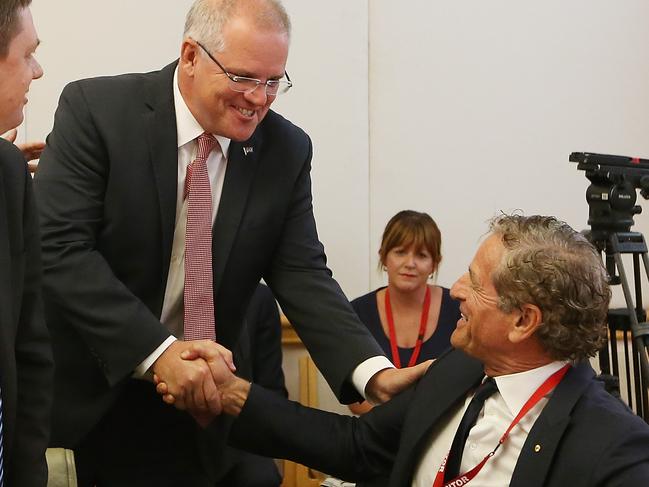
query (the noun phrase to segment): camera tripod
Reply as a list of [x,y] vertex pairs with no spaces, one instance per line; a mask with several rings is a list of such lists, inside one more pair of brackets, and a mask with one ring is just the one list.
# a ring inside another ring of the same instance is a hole
[[[593,232],[585,233],[600,252],[604,252],[606,268],[609,274],[611,285],[621,284],[627,307],[619,309],[610,309],[608,315],[609,343],[599,353],[600,368],[605,378],[611,374],[616,377],[625,379],[625,385],[621,392],[628,405],[649,424],[649,325],[642,302],[640,259],[641,257],[646,276],[649,280],[649,260],[647,248],[643,235],[638,232]],[[622,259],[622,254],[631,254],[633,261],[633,275],[635,296],[632,295]],[[619,347],[623,347],[623,358],[619,357]],[[623,370],[619,370],[622,364]]]

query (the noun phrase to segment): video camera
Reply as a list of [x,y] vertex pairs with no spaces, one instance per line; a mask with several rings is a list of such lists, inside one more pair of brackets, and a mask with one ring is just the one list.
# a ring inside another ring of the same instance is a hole
[[574,152],[570,154],[569,161],[578,163],[578,169],[586,171],[586,176],[591,183],[586,192],[586,197],[589,207],[589,216],[588,223],[593,232],[592,239],[597,240],[606,239],[610,233],[619,232],[629,232],[631,227],[634,223],[633,215],[641,213],[641,207],[636,205],[636,189],[640,189],[640,193],[645,199],[649,199],[649,160],[641,158],[582,152]]
[[[649,326],[642,300],[640,258],[645,270],[646,277],[649,278],[649,254],[643,234],[629,231],[634,222],[633,215],[641,213],[641,207],[636,205],[636,190],[640,188],[640,195],[649,200],[649,160],[623,156],[577,152],[573,152],[568,159],[572,162],[578,162],[578,170],[584,170],[590,183],[585,195],[589,206],[588,224],[592,230],[582,232],[596,248],[605,255],[605,264],[612,285],[621,283],[627,308],[608,310],[609,344],[600,351],[599,358],[603,378],[618,378],[623,374],[626,386],[623,395],[626,403],[649,423]],[[624,269],[623,254],[633,255],[633,276],[635,300]],[[623,350],[622,359],[617,353]],[[621,337],[622,346],[618,341]]]

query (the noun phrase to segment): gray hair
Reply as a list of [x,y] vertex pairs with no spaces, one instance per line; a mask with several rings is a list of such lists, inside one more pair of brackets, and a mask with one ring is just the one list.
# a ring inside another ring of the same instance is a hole
[[235,14],[244,13],[250,16],[259,27],[272,28],[285,31],[290,37],[291,25],[289,17],[280,0],[196,0],[187,14],[184,31],[184,37],[190,37],[202,43],[210,50],[214,52],[221,52],[225,47],[225,42],[222,33],[224,26]]
[[553,217],[542,216],[500,215],[490,222],[490,232],[501,237],[505,250],[502,260],[493,273],[492,280],[499,295],[499,308],[506,313],[519,308],[524,304],[535,304],[542,311],[543,322],[535,333],[542,346],[555,360],[578,360],[595,355],[606,340],[606,319],[611,293],[608,283],[608,277],[599,253],[582,235],[563,222]]

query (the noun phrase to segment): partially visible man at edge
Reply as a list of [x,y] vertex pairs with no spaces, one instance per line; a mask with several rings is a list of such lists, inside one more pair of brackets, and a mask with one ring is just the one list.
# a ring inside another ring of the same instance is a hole
[[[265,279],[341,402],[360,400],[362,392],[383,401],[415,379],[426,368],[394,370],[365,327],[361,325],[328,268],[313,218],[310,176],[312,142],[303,131],[269,109],[277,95],[292,85],[286,70],[290,24],[283,6],[276,0],[196,0],[188,14],[179,60],[156,72],[82,80],[65,87],[35,179],[43,241],[45,307],[57,362],[51,444],[75,449],[80,485],[123,486],[126,478],[134,485],[212,486],[226,467],[218,459],[231,421],[226,417],[207,423],[219,410],[218,394],[207,364],[201,359],[185,362],[179,357],[199,328],[206,347],[230,360],[229,350],[233,350],[238,373],[250,376],[250,360],[243,320],[247,304],[261,277]],[[168,384],[180,411],[161,402],[150,379],[151,371]]]
[[[47,482],[47,467],[44,453],[48,443],[51,400],[52,360],[50,345],[43,317],[41,297],[41,276],[40,245],[35,204],[32,191],[32,184],[23,155],[12,143],[0,139],[0,413],[0,485],[7,487],[44,487]],[[27,93],[32,80],[40,78],[43,72],[34,55],[39,42],[33,23],[30,8],[31,0],[3,0],[0,4],[0,134],[22,123]]]
[[[599,254],[583,236],[553,217],[504,215],[493,220],[490,233],[479,248],[466,273],[452,286],[451,295],[459,301],[462,315],[450,340],[455,349],[437,359],[416,386],[359,418],[340,416],[295,405],[229,373],[218,355],[211,364],[220,384],[224,411],[240,418],[234,424],[231,438],[236,446],[261,454],[291,459],[346,479],[371,482],[371,486],[414,487],[506,486],[515,487],[606,487],[649,484],[649,425],[603,389],[587,360],[606,342],[606,314],[611,293]],[[189,359],[198,351],[207,356],[199,342],[186,355]]]

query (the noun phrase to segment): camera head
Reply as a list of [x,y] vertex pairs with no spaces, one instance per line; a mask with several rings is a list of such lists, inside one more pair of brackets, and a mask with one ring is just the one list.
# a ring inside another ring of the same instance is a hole
[[578,169],[585,171],[587,177],[591,183],[586,192],[586,197],[589,207],[589,216],[588,223],[592,230],[592,241],[599,241],[606,240],[611,233],[620,232],[629,232],[631,227],[634,223],[633,215],[641,213],[642,209],[635,204],[637,199],[636,190],[640,188],[640,193],[645,199],[649,199],[649,160],[631,157],[581,152],[572,152],[569,161],[578,163]]

